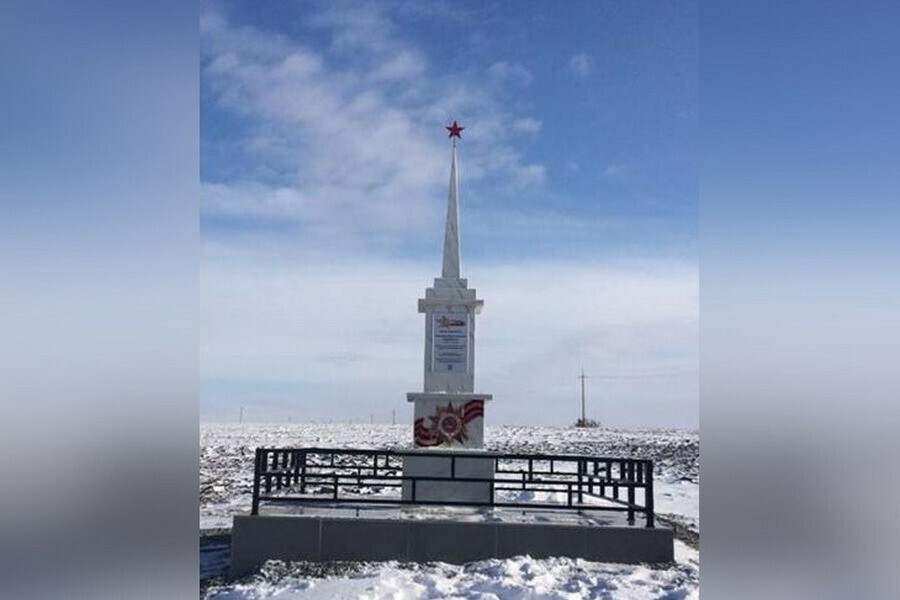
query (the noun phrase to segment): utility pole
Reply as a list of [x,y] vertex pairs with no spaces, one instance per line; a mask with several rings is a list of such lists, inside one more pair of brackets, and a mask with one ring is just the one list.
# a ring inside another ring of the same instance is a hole
[[395,409],[392,409],[392,425],[396,425],[396,420]]
[[243,417],[244,407],[242,404],[240,407],[239,423],[243,424]]
[[581,375],[578,377],[581,381],[581,422],[582,426],[586,426],[586,419],[585,396],[585,380],[589,377],[584,374],[584,370],[582,367]]

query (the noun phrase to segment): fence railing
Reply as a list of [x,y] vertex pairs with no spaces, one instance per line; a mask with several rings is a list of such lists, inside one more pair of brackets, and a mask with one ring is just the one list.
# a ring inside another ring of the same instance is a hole
[[[627,513],[628,522],[634,524],[636,512],[645,515],[646,527],[654,528],[653,465],[651,460],[566,455],[482,453],[443,451],[411,451],[299,448],[292,449],[256,448],[253,484],[252,515],[258,515],[260,503],[307,505],[322,503],[333,505],[366,504],[399,505],[433,505],[535,509],[551,509]],[[448,482],[486,484],[487,494],[482,501],[438,500],[416,497],[416,488],[421,489],[422,482]],[[450,461],[449,475],[443,476],[403,474],[404,458],[436,456]],[[474,458],[494,460],[493,478],[458,476],[456,465],[460,459],[470,460]],[[411,493],[403,493],[404,483]]]

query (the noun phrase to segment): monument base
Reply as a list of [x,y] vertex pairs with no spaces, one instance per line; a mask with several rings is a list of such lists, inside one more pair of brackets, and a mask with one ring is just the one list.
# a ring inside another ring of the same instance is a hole
[[440,477],[465,479],[469,478],[489,480],[484,482],[466,481],[438,481],[420,480],[414,481],[404,480],[402,487],[402,497],[403,501],[422,502],[431,502],[447,504],[457,502],[492,504],[493,480],[495,468],[495,458],[479,456],[480,451],[474,449],[469,456],[439,456],[437,452],[432,451],[421,456],[405,456],[403,466],[403,477]]
[[230,577],[249,575],[268,559],[320,562],[335,561],[384,561],[388,560],[426,562],[439,561],[459,564],[492,558],[504,558],[528,554],[534,558],[565,557],[616,563],[669,563],[674,559],[673,534],[671,529],[619,526],[591,526],[556,524],[552,522],[521,523],[497,521],[479,522],[330,517],[276,516],[252,516],[236,515],[234,519],[231,549]]
[[[436,481],[420,480],[403,482],[402,495],[404,501],[450,503],[457,502],[490,504],[492,499],[495,459],[479,455],[483,446],[484,435],[483,404],[491,399],[491,394],[461,393],[408,393],[407,400],[415,403],[414,440],[418,451],[422,451],[422,456],[406,456],[403,465],[403,477],[437,477],[459,479],[480,479],[486,481]],[[463,451],[470,455],[463,457],[440,456],[442,450]]]

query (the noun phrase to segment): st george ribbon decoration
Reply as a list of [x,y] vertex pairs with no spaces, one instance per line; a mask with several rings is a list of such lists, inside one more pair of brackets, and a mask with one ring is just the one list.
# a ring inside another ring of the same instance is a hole
[[427,447],[443,445],[462,444],[467,440],[468,436],[466,427],[473,419],[484,416],[484,400],[472,400],[459,407],[454,407],[451,401],[445,406],[438,406],[435,414],[428,417],[430,424],[426,426],[424,417],[415,420],[414,433],[416,445]]

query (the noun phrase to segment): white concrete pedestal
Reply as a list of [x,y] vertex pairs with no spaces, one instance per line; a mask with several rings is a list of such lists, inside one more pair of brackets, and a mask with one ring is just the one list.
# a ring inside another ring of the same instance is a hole
[[489,480],[488,482],[456,481],[404,481],[402,491],[403,501],[450,503],[454,502],[484,504],[491,504],[495,462],[493,458],[479,456],[483,452],[471,451],[465,456],[436,456],[432,454],[418,457],[408,455],[404,459],[403,473],[405,477],[412,476],[475,478]]
[[[404,477],[417,476],[493,479],[494,469],[494,459],[479,457],[484,439],[484,404],[492,398],[490,394],[460,393],[408,393],[408,400],[415,403],[415,424],[414,429],[415,445],[423,452],[421,457],[405,457],[403,471]],[[490,503],[492,494],[492,484],[487,482],[445,481],[416,481],[414,495],[412,481],[405,481],[403,485],[403,499],[412,501]],[[466,457],[439,456],[442,450],[455,451],[465,451]]]

